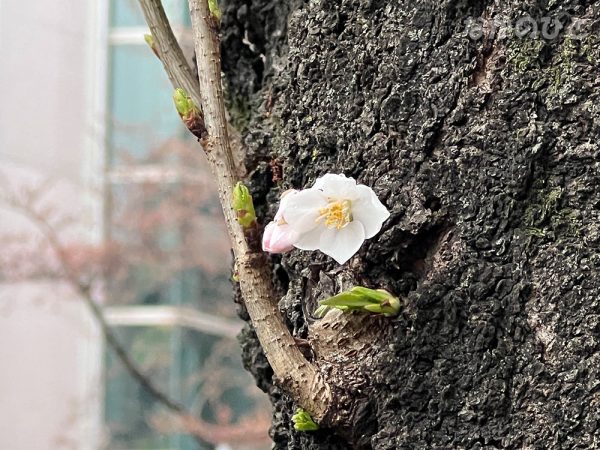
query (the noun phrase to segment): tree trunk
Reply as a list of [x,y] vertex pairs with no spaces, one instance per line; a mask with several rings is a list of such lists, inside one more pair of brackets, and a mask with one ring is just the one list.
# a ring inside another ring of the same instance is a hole
[[[273,218],[281,191],[309,186],[324,172],[344,173],[373,188],[392,213],[380,234],[365,243],[356,257],[342,268],[322,253],[297,251],[271,259],[282,299],[279,305],[296,337],[309,339],[314,351],[306,353],[328,372],[348,397],[350,427],[306,433],[294,432],[291,417],[296,406],[278,387],[249,325],[242,337],[244,360],[261,388],[268,392],[274,405],[272,435],[277,448],[470,449],[482,448],[523,449],[600,448],[600,198],[599,149],[600,127],[598,9],[592,1],[384,0],[229,0],[224,3],[222,53],[232,120],[243,132],[252,189],[260,218]],[[324,344],[318,322],[310,317],[317,301],[353,283],[390,290],[404,300],[403,314],[394,319],[359,317],[344,342],[342,335]],[[469,20],[504,18],[508,26],[518,22],[529,13],[541,30],[546,17],[559,19],[564,26],[556,39],[549,39],[552,28],[522,37],[485,27],[479,37]],[[585,35],[573,37],[574,17],[581,18]]]

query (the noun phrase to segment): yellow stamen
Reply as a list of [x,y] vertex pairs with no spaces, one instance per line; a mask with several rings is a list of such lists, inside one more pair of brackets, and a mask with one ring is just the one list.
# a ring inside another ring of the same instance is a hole
[[349,224],[353,219],[351,212],[351,200],[336,200],[334,201],[330,201],[327,207],[319,209],[319,216],[316,221],[324,220],[325,225],[329,228],[335,228],[339,230]]

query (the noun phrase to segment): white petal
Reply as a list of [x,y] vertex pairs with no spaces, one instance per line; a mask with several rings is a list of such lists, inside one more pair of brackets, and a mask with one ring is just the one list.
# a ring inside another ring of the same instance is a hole
[[377,197],[375,193],[370,187],[363,185],[358,185],[356,189],[360,193],[360,197],[352,202],[352,211],[353,219],[362,223],[365,231],[365,240],[374,236],[380,231],[383,224],[389,217],[390,213]]
[[317,220],[319,216],[319,209],[325,207],[327,202],[321,191],[313,189],[307,189],[286,197],[284,208],[279,208],[283,218],[290,226],[293,230],[302,233],[308,232],[318,226]]
[[280,199],[280,204],[277,212],[274,218],[277,222],[283,218],[283,212],[287,206],[287,204],[289,201],[291,197],[292,197],[299,192],[293,188],[282,193]]
[[359,249],[364,241],[365,235],[363,225],[357,221],[353,221],[343,228],[339,230],[332,228],[327,229],[322,232],[321,236],[319,249],[324,253],[330,256],[340,264],[343,264],[351,258]]
[[300,191],[293,189],[289,189],[282,193],[281,196],[280,204],[280,208],[286,208],[287,204],[292,197]]
[[315,250],[319,249],[320,245],[320,241],[321,235],[324,232],[325,228],[319,226],[310,231],[302,234],[295,240],[294,245],[297,248],[303,250]]
[[322,191],[326,197],[337,199],[352,199],[356,186],[356,181],[352,178],[348,178],[342,174],[325,174],[325,175],[317,179],[312,189],[318,189]]

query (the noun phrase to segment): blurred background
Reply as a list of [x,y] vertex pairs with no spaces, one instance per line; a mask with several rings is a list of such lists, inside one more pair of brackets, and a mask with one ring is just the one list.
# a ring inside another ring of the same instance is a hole
[[[0,448],[4,450],[117,449],[269,449],[270,410],[266,398],[243,368],[236,336],[243,324],[235,314],[230,276],[230,251],[215,190],[200,149],[181,123],[171,101],[172,90],[161,65],[144,41],[147,28],[136,0],[44,1],[0,0],[0,299]],[[191,58],[192,45],[187,0],[163,0],[175,32]]]

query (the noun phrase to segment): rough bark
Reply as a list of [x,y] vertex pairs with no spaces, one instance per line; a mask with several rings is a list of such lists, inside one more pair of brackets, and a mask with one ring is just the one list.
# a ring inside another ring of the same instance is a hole
[[[430,1],[334,0],[320,1],[228,0],[223,6],[223,68],[227,76],[231,115],[243,132],[258,214],[271,218],[281,190],[306,187],[325,172],[342,172],[372,186],[393,213],[380,235],[366,244],[344,270],[322,254],[297,251],[273,260],[273,277],[281,293],[280,307],[295,335],[314,344],[309,356],[340,390],[351,427],[300,434],[292,430],[293,402],[271,381],[271,372],[250,326],[242,337],[244,357],[259,386],[270,394],[274,405],[272,436],[277,448],[472,449],[563,449],[600,447],[600,176],[599,172],[600,102],[599,7],[590,1]],[[327,332],[309,316],[318,300],[353,282],[387,289],[404,298],[405,310],[398,319],[361,318],[347,334]],[[572,41],[563,33],[553,41],[498,35],[475,41],[465,35],[465,19],[504,15],[515,21],[527,13],[535,17],[584,17],[588,38]],[[273,165],[282,164],[284,181],[273,182]]]

